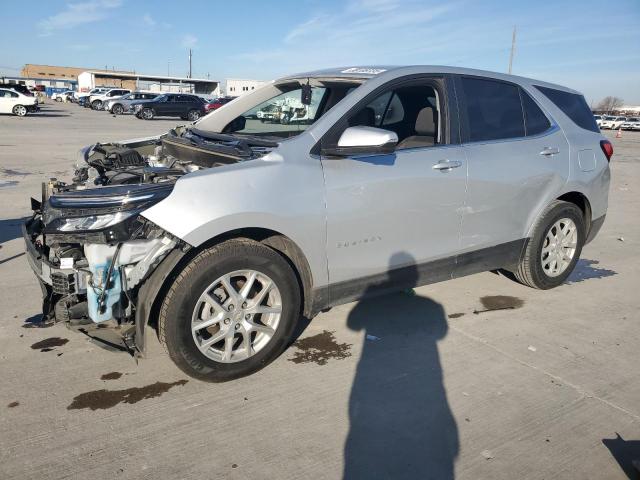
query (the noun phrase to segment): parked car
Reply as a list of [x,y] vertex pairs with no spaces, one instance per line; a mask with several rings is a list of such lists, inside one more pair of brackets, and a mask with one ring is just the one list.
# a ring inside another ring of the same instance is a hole
[[195,95],[183,94],[165,93],[148,102],[134,102],[131,106],[134,110],[135,115],[140,119],[150,120],[157,116],[166,116],[179,117],[186,120],[195,121],[199,119],[205,112],[204,106],[205,100]]
[[211,111],[215,110],[235,99],[237,97],[218,97],[206,103],[205,104],[205,112],[208,113]]
[[600,115],[594,115],[594,118],[598,127],[600,127],[603,117]]
[[[87,101],[91,95],[96,95],[107,92],[111,88],[103,87],[96,87],[87,92],[74,92],[74,96],[80,106],[90,105]],[[86,97],[86,100],[80,101]]]
[[51,98],[51,99],[58,102],[62,102],[64,101],[74,94],[74,91],[70,90],[66,90],[68,91],[52,93]]
[[623,122],[627,120],[627,118],[623,116],[605,116],[601,123],[601,129],[618,129]]
[[99,94],[91,95],[89,100],[92,109],[97,110],[103,110],[103,102],[113,99],[119,98],[132,92],[128,89],[115,88],[103,93]]
[[34,94],[30,91],[28,87],[24,85],[15,83],[0,83],[0,88],[13,90],[23,95],[28,96],[34,96]]
[[11,114],[18,116],[25,116],[29,112],[36,112],[38,109],[38,105],[36,97],[32,95],[26,95],[21,92],[4,88],[0,88],[0,113]]
[[152,100],[158,97],[161,93],[151,92],[133,92],[118,98],[109,100],[104,103],[104,109],[114,114],[118,115],[126,113],[132,113],[130,109],[131,104],[137,102],[147,100]]
[[[548,289],[561,285],[573,271],[584,246],[600,231],[607,209],[612,145],[600,132],[582,94],[564,87],[516,76],[452,67],[414,66],[325,70],[282,78],[241,97],[191,125],[177,127],[160,136],[84,147],[73,181],[49,183],[40,202],[33,201],[34,216],[23,227],[29,262],[42,286],[44,317],[49,321],[62,321],[91,335],[119,334],[122,342],[140,356],[145,350],[148,319],[157,319],[158,335],[172,360],[188,375],[208,381],[224,381],[253,373],[275,359],[291,342],[299,318],[360,298],[494,269],[510,270],[518,281],[533,288]],[[288,98],[298,98],[304,105],[319,105],[310,125],[261,123],[244,115]],[[143,108],[171,103],[169,94],[162,97]]]
[[626,121],[622,122],[619,127],[620,129],[625,130],[640,130],[640,118],[634,117],[629,117]]

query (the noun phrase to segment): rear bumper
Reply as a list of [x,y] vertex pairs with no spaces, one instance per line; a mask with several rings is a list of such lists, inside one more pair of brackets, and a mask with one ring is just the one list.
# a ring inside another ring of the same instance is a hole
[[588,234],[586,239],[585,244],[589,243],[596,237],[603,225],[605,220],[606,215],[602,215],[601,217],[592,220]]

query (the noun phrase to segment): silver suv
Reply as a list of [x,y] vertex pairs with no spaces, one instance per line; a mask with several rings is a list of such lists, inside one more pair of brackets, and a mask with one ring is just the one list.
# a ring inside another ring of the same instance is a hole
[[[145,327],[151,321],[172,360],[187,374],[208,381],[223,381],[251,374],[275,359],[288,346],[299,318],[370,295],[436,282],[488,270],[505,269],[530,288],[548,289],[561,285],[576,265],[583,245],[595,237],[606,215],[612,145],[602,136],[582,95],[567,88],[525,78],[461,68],[414,66],[334,69],[294,75],[270,83],[227,104],[193,124],[176,128],[162,136],[84,147],[72,182],[49,181],[40,201],[32,200],[34,215],[24,226],[28,257],[43,289],[45,320],[63,322],[95,337],[112,334],[139,357],[145,353]],[[263,123],[255,113],[288,102],[315,113],[307,122]]]

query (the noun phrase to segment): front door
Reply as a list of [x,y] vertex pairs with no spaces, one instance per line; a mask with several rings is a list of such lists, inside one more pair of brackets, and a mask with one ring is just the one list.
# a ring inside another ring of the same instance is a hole
[[450,277],[456,252],[459,248],[460,224],[467,180],[465,155],[461,146],[449,144],[445,141],[446,114],[443,87],[432,81],[425,80],[390,88],[350,116],[346,126],[370,126],[395,131],[400,139],[395,151],[391,154],[322,159],[326,188],[327,228],[327,252],[330,284],[343,285],[352,292],[345,297],[356,297],[373,284],[384,282],[390,271],[410,270],[410,283],[418,284]]

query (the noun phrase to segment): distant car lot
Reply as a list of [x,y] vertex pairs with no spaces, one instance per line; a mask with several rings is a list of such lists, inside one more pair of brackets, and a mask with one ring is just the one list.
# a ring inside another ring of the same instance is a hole
[[[67,179],[78,148],[98,140],[117,140],[158,134],[186,121],[169,117],[146,121],[50,102],[36,115],[25,118],[0,115],[0,304],[4,308],[0,329],[0,372],[4,386],[0,391],[0,479],[85,477],[107,478],[337,478],[360,457],[371,466],[380,460],[365,452],[374,432],[387,425],[388,462],[430,457],[428,446],[445,433],[458,435],[459,447],[455,465],[457,479],[498,478],[628,478],[615,458],[640,438],[638,394],[640,354],[637,324],[640,250],[640,226],[632,220],[640,217],[640,133],[629,131],[617,140],[614,132],[605,132],[614,145],[609,214],[600,235],[584,249],[581,262],[568,284],[541,294],[490,272],[417,289],[415,297],[409,292],[337,307],[313,320],[296,343],[268,369],[249,380],[213,385],[187,380],[160,351],[153,332],[149,331],[150,357],[138,364],[126,354],[115,355],[59,326],[37,329],[40,291],[26,263],[18,223],[29,211],[28,196],[39,196],[41,182],[51,177]],[[446,419],[409,442],[399,442],[405,432],[432,411],[446,413]],[[367,408],[357,421],[348,417],[371,399],[380,404],[379,416]],[[214,452],[203,461],[203,446]]]

